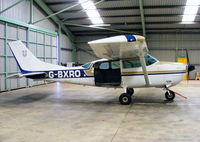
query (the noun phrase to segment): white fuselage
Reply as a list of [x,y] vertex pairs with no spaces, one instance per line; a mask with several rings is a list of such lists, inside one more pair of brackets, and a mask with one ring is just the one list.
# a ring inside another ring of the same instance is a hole
[[[124,69],[121,65],[121,85],[117,87],[130,88],[153,87],[163,87],[167,85],[169,86],[173,86],[177,84],[181,81],[182,81],[185,75],[186,71],[186,65],[181,63],[171,62],[162,62],[158,61],[158,62],[148,66],[147,67],[148,76],[150,84],[147,86],[144,78],[144,74],[142,70],[142,67]],[[51,81],[65,82],[78,84],[95,86],[95,80],[93,64],[99,61],[94,61],[89,69],[85,69],[82,67],[77,67],[69,69],[71,70],[82,70],[86,74],[82,74],[82,76],[73,77],[65,78],[61,77],[45,79]]]

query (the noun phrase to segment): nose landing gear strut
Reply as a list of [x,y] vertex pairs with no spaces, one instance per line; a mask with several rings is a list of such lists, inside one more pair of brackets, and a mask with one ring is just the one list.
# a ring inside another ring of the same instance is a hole
[[173,101],[175,97],[175,95],[177,95],[185,99],[187,99],[187,97],[180,94],[176,92],[171,90],[172,89],[167,88],[163,88],[166,90],[165,97],[167,100],[168,101]]

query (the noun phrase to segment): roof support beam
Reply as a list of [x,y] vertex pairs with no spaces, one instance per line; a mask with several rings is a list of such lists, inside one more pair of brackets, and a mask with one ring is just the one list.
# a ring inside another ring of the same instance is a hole
[[77,4],[67,7],[57,12],[53,13],[46,17],[37,21],[33,22],[33,24],[37,23],[52,17],[53,16],[54,16],[63,12],[71,9],[81,4],[82,3],[77,3]]
[[143,0],[139,0],[140,13],[142,26],[143,36],[146,37],[145,23],[144,14],[143,4]]
[[[184,15],[182,14],[145,14],[144,17],[181,17]],[[140,14],[131,14],[129,15],[118,15],[106,16],[108,15],[104,16],[101,15],[102,18],[131,18],[140,17]],[[73,21],[74,20],[84,20],[88,18],[89,17],[86,16],[82,17],[76,17],[78,18],[74,17],[71,17],[67,18],[67,20]],[[200,14],[195,15],[198,16],[200,16]],[[64,18],[60,20],[63,20],[61,21],[65,20]]]
[[66,25],[67,25],[80,27],[91,28],[104,30],[117,32],[118,33],[132,34],[133,34],[135,33],[131,32],[119,30],[109,28],[101,27],[92,27],[88,25],[84,25],[72,23],[62,23]]
[[[139,6],[127,6],[122,9],[121,7],[112,7],[102,8],[98,8],[98,11],[101,12],[113,11],[120,10],[120,11],[127,10],[138,10],[139,8]],[[181,8],[185,8],[185,5],[157,5],[153,6],[143,6],[144,9],[151,9],[149,10],[154,9],[169,9],[173,8],[174,9]],[[66,11],[63,13],[69,13],[69,14],[77,12],[81,10],[82,9],[79,9],[75,10]],[[200,5],[199,6],[200,8]]]
[[[61,25],[62,30],[66,33],[69,39],[73,42],[74,42],[75,38],[73,34],[72,34],[70,30],[66,29],[68,28],[64,26],[66,25],[63,25],[59,18],[55,15],[51,16],[51,19],[56,23],[59,25]],[[53,14],[53,11],[45,4],[43,0],[34,0],[39,6],[41,9],[45,11],[47,15],[49,15]]]
[[10,6],[1,11],[0,10],[0,14],[1,14],[6,11],[15,6],[24,1],[25,0],[20,0]]

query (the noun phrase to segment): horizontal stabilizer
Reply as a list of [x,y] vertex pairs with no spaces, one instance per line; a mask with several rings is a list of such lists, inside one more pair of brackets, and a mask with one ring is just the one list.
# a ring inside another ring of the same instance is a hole
[[25,77],[35,79],[43,78],[48,75],[46,74],[48,73],[42,72],[37,72],[35,73],[28,73],[24,74],[20,73],[11,75],[6,78],[11,79],[15,79]]

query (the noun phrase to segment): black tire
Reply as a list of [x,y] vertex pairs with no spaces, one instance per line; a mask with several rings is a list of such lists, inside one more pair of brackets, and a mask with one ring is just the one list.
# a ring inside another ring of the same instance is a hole
[[119,98],[119,102],[123,105],[129,105],[132,101],[132,99],[130,95],[126,93],[122,93],[124,94],[121,94]]
[[132,88],[127,88],[126,91],[126,93],[130,95],[131,97],[134,93],[134,89]]
[[167,91],[165,94],[165,98],[169,101],[173,101],[175,97],[175,93],[171,91]]

